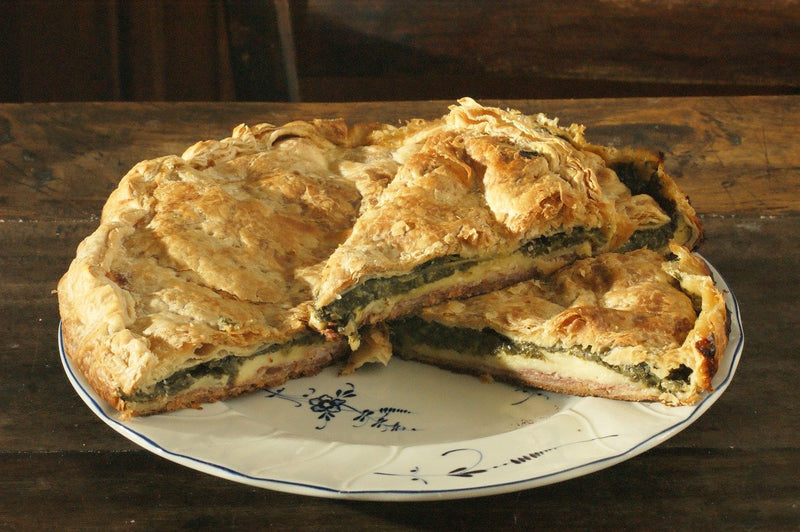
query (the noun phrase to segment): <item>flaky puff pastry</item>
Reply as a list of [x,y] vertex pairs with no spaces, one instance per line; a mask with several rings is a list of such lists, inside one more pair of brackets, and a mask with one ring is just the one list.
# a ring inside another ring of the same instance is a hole
[[[180,157],[172,155],[139,163],[124,177],[105,205],[98,229],[80,244],[75,259],[57,287],[66,353],[101,396],[127,416],[191,406],[240,393],[253,387],[278,384],[281,379],[316,372],[346,347],[340,342],[327,342],[306,327],[312,296],[308,278],[346,236],[358,214],[362,198],[393,173],[395,164],[388,150],[370,144],[370,135],[382,135],[382,125],[348,127],[341,121],[294,122],[278,128],[268,124],[237,127],[229,139],[196,143]],[[288,343],[304,335],[314,335],[304,358],[262,369],[250,382],[164,397],[135,401],[134,397],[182,370],[229,356],[246,356],[270,346]],[[340,167],[347,166],[346,179]]]
[[[418,339],[393,337],[396,343],[406,346],[400,355],[451,368],[495,377],[562,393],[641,401],[659,401],[669,405],[694,404],[704,392],[712,391],[711,381],[727,346],[727,315],[723,294],[717,289],[705,263],[685,248],[673,243],[670,248],[674,256],[670,261],[653,251],[642,249],[623,254],[611,253],[581,260],[544,279],[527,281],[504,289],[461,301],[452,301],[424,309],[418,315],[425,320],[451,327],[498,333],[533,356],[547,359],[554,353],[566,353],[566,360],[555,358],[549,366],[525,363],[525,354],[498,353],[468,356],[445,349],[420,348]],[[649,372],[654,380],[669,379],[677,371],[686,383],[664,389],[636,378],[604,381],[569,363],[570,356],[606,368],[636,369]]]
[[[352,316],[336,316],[327,309],[349,291],[369,279],[402,276],[435,259],[456,257],[460,260],[488,261],[512,257],[523,245],[540,237],[581,230],[596,231],[602,238],[575,251],[579,257],[617,249],[637,230],[671,224],[670,213],[646,190],[634,193],[622,182],[610,163],[626,160],[624,156],[610,161],[603,157],[612,152],[587,143],[581,125],[562,126],[542,114],[528,116],[517,111],[482,106],[466,97],[439,120],[415,123],[413,134],[406,134],[407,145],[399,150],[397,174],[357,220],[349,237],[337,248],[326,263],[314,291],[316,311],[312,315],[312,326],[353,336],[360,326],[394,317],[417,307],[457,296],[474,295],[539,274],[549,273],[576,257],[570,255],[537,261],[509,261],[480,279],[467,280],[431,294],[418,294],[418,305],[403,298]],[[690,247],[698,240],[699,224],[687,200],[677,206],[689,213],[696,230],[681,241]],[[651,172],[661,172],[653,182],[670,181],[657,162]],[[640,167],[644,153],[626,153]],[[643,179],[633,170],[636,179],[651,182],[649,173]]]
[[[613,218],[614,203],[602,193],[599,179],[609,178],[600,157],[575,150],[568,141],[556,138],[537,123],[545,117],[517,116],[528,125],[523,129],[509,119],[507,112],[481,106],[471,100],[463,101],[441,120],[431,122],[413,139],[419,147],[402,165],[373,208],[365,211],[357,222],[350,237],[339,247],[326,264],[324,278],[316,292],[317,306],[323,306],[333,300],[337,294],[370,275],[386,276],[408,270],[430,259],[447,255],[476,256],[513,252],[523,239],[556,228],[567,228],[579,222],[594,228]],[[537,149],[549,158],[525,158],[520,151]],[[552,161],[558,168],[552,171],[547,161]]]
[[[196,143],[180,157],[170,156],[140,163],[127,174],[107,202],[97,231],[84,241],[58,289],[66,351],[99,394],[128,416],[195,405],[317,370],[345,346],[332,335],[307,349],[307,356],[260,369],[259,377],[247,382],[186,393],[133,401],[133,396],[156,397],[157,385],[191,368],[228,357],[246,357],[311,333],[305,326],[313,318],[312,297],[318,308],[370,276],[390,276],[436,257],[490,258],[508,256],[524,239],[581,228],[598,228],[607,238],[603,246],[615,247],[638,229],[663,226],[673,215],[646,190],[632,192],[609,163],[608,150],[586,144],[580,125],[561,129],[553,119],[490,108],[465,98],[440,120],[411,120],[401,127],[368,123],[349,125],[340,120],[297,121],[278,127],[267,124],[238,127],[229,139]],[[529,265],[514,272],[492,272],[493,280],[473,274],[472,285],[487,290],[533,274]],[[657,161],[636,154],[633,182],[653,169],[654,183],[669,182]],[[469,295],[469,290],[450,287],[435,294],[440,298]],[[627,153],[613,160],[620,170],[632,163]],[[552,270],[572,256],[547,262]]]

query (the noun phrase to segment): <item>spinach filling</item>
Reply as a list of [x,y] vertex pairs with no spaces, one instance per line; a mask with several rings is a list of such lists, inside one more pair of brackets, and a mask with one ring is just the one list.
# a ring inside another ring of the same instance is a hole
[[674,235],[678,225],[679,213],[675,202],[666,197],[662,189],[662,183],[658,175],[657,165],[651,161],[644,161],[639,165],[632,161],[616,162],[610,166],[618,176],[621,182],[630,189],[632,195],[645,194],[651,196],[659,206],[670,218],[670,223],[656,228],[637,230],[618,251],[625,252],[641,248],[648,248],[654,250],[658,250],[666,248],[670,239]]
[[641,165],[637,165],[635,161],[621,161],[611,164],[610,167],[615,172],[622,183],[630,189],[632,195],[645,194],[653,196],[658,202],[658,197],[662,197],[660,183],[658,178],[657,165],[650,161],[644,160]]
[[308,345],[325,340],[315,334],[308,334],[297,338],[288,343],[267,345],[250,355],[244,356],[229,355],[223,358],[208,361],[177,372],[158,382],[151,388],[147,390],[138,390],[130,394],[120,394],[121,399],[130,402],[147,402],[160,397],[174,396],[189,388],[198,381],[207,377],[211,377],[219,381],[225,380],[225,384],[231,384],[238,374],[242,365],[246,362],[259,356],[298,346]]
[[[322,322],[347,323],[354,319],[356,312],[374,301],[409,292],[418,287],[469,269],[477,264],[478,260],[466,260],[456,256],[447,256],[434,259],[418,266],[406,274],[390,277],[369,279],[346,292],[337,300],[315,311]],[[626,252],[642,248],[647,248],[658,251],[666,248],[678,225],[678,213],[676,203],[664,195],[656,164],[651,161],[623,161],[610,165],[622,182],[630,189],[632,194],[646,194],[651,196],[670,218],[670,223],[658,227],[638,230],[616,251]],[[601,228],[590,229],[579,227],[571,230],[540,237],[524,243],[519,251],[528,257],[533,258],[589,241],[593,249],[599,249],[606,241]],[[524,157],[536,156],[536,152],[521,152]]]
[[655,251],[665,249],[668,245],[670,239],[674,233],[674,226],[672,222],[658,227],[647,229],[642,229],[634,232],[629,238],[616,252],[621,253],[643,248],[648,248]]
[[567,232],[561,232],[540,237],[525,243],[520,249],[524,254],[530,257],[535,257],[580,244],[587,241],[591,243],[593,249],[600,247],[604,241],[604,237],[601,230],[597,228],[589,229],[579,227]]
[[446,349],[455,351],[465,355],[490,357],[504,355],[511,355],[529,358],[546,358],[549,353],[563,353],[594,362],[634,380],[665,391],[677,391],[689,382],[692,370],[683,364],[671,370],[665,379],[653,374],[648,364],[643,362],[635,365],[614,365],[604,362],[599,355],[586,352],[577,347],[557,351],[530,343],[516,342],[489,328],[480,331],[467,328],[449,326],[424,320],[418,317],[409,317],[392,323],[392,343],[400,355],[411,350],[414,344],[422,343],[437,349]]
[[[410,273],[389,277],[368,279],[345,293],[338,299],[316,311],[321,319],[326,322],[346,323],[353,319],[356,311],[377,300],[409,292],[414,289],[469,269],[479,264],[480,260],[466,259],[453,255],[433,259],[415,267]],[[594,248],[600,246],[604,240],[600,229],[575,228],[569,233],[563,232],[538,238],[527,242],[520,248],[520,252],[532,258],[560,249],[576,245],[588,240]]]
[[421,342],[437,349],[449,349],[470,356],[496,355],[513,347],[511,340],[491,329],[487,328],[481,331],[460,327],[450,327],[435,322],[431,322],[415,316],[411,316],[392,323],[390,330],[392,346],[402,353],[408,351],[416,342]]
[[373,301],[394,295],[408,292],[418,287],[450,276],[456,273],[470,268],[479,262],[475,260],[464,260],[457,256],[447,256],[431,260],[416,267],[409,273],[392,277],[368,279],[345,293],[341,297],[317,311],[324,321],[337,321],[347,322],[353,319],[356,310],[364,307]]

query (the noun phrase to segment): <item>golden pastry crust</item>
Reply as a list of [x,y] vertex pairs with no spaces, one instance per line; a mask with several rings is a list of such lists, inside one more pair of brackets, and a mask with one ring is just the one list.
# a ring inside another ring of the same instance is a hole
[[[469,257],[514,252],[524,238],[580,223],[590,228],[614,222],[614,202],[601,194],[597,171],[606,172],[600,157],[578,151],[572,145],[531,123],[526,129],[518,129],[502,110],[484,108],[468,99],[441,120],[430,122],[424,144],[404,164],[383,192],[375,208],[367,210],[357,221],[349,238],[339,247],[326,264],[324,280],[316,291],[316,305],[323,306],[334,299],[337,294],[369,275],[385,276],[406,271],[433,258],[454,255]],[[519,153],[525,149],[546,151],[550,157],[527,158]],[[551,170],[548,160],[558,167]]]
[[[361,213],[349,237],[328,259],[315,289],[315,309],[310,324],[320,330],[334,330],[354,337],[362,325],[381,321],[450,297],[475,295],[538,274],[547,274],[576,258],[613,250],[626,243],[635,231],[669,225],[671,215],[646,191],[634,194],[619,178],[610,163],[620,165],[627,156],[644,157],[643,153],[613,153],[615,158],[603,158],[611,152],[585,142],[582,126],[561,127],[543,115],[528,116],[516,111],[484,107],[465,97],[440,120],[417,124],[402,153],[409,155],[377,200]],[[415,293],[380,305],[374,304],[348,316],[331,310],[345,293],[369,280],[405,275],[435,260],[455,258],[476,261],[506,260],[491,271],[441,288],[432,285],[430,293],[418,288]],[[519,257],[512,267],[509,259],[538,237],[587,232],[585,240],[580,238],[561,256],[547,252],[535,260]],[[656,182],[672,183],[659,166]],[[694,213],[688,202],[671,205]],[[692,246],[697,239],[691,235],[680,243]],[[643,178],[634,170],[632,176],[651,182],[649,173]],[[658,186],[660,191],[672,193],[676,190]]]
[[[599,154],[618,175],[625,184],[633,189],[631,198],[658,198],[659,207],[670,214],[673,229],[672,240],[689,249],[693,249],[700,244],[704,236],[702,225],[688,197],[671,177],[666,173],[662,154],[634,147],[624,147],[620,148],[590,144],[582,140],[582,148]],[[632,219],[641,216],[644,211],[636,209],[639,212],[628,214]],[[643,180],[641,176],[650,176]]]
[[[131,397],[182,370],[229,356],[244,357],[272,345],[285,344],[315,333],[306,327],[312,297],[307,272],[326,259],[351,228],[362,200],[354,179],[342,178],[336,167],[347,159],[364,163],[384,157],[380,151],[351,149],[381,127],[348,128],[340,121],[295,122],[279,128],[267,124],[237,127],[230,139],[197,143],[180,156],[169,156],[140,163],[125,176],[106,202],[98,229],[80,244],[75,259],[59,284],[58,293],[66,350],[97,392],[125,414],[138,414],[130,409],[153,410],[149,405],[134,406]],[[309,358],[276,363],[278,374],[299,375],[315,371],[345,348],[341,342],[308,347]],[[163,411],[237,393],[236,385],[224,390],[195,389],[191,397],[153,398]],[[275,381],[273,377],[253,377],[237,387],[243,389]]]
[[353,373],[361,367],[367,364],[374,364],[379,363],[385,366],[387,365],[392,355],[392,349],[387,322],[367,326],[362,333],[362,340],[357,350],[353,351],[348,359],[340,371],[341,376],[349,375]]
[[456,328],[467,328],[477,331],[492,330],[518,345],[535,346],[539,353],[570,353],[608,368],[645,368],[654,380],[671,379],[675,370],[691,369],[686,385],[678,389],[664,389],[632,379],[619,379],[608,383],[578,374],[567,365],[546,371],[535,370],[523,362],[524,355],[501,356],[490,362],[491,357],[448,355],[438,359],[435,351],[425,350],[417,357],[413,345],[401,354],[462,370],[488,374],[559,392],[631,400],[657,400],[669,404],[692,404],[705,392],[712,390],[711,381],[727,345],[726,313],[723,295],[716,289],[705,263],[685,248],[674,244],[670,248],[677,258],[669,261],[653,251],[642,249],[623,254],[611,253],[578,261],[545,279],[523,282],[505,289],[461,301],[451,301],[422,310],[419,315],[425,320]]
[[[196,143],[179,156],[167,156],[137,164],[122,180],[105,205],[98,229],[81,243],[74,261],[58,286],[65,350],[95,390],[126,416],[188,407],[314,372],[347,350],[345,344],[319,311],[365,281],[403,275],[442,259],[443,282],[422,286],[385,304],[380,299],[368,313],[350,320],[348,333],[357,336],[355,327],[415,311],[418,307],[496,289],[561,267],[579,257],[614,249],[645,229],[677,228],[688,247],[699,239],[699,225],[688,202],[664,172],[659,158],[645,152],[618,150],[587,144],[581,126],[562,127],[543,115],[527,116],[515,111],[484,107],[464,98],[439,120],[412,120],[400,127],[375,123],[348,125],[341,120],[296,121],[277,127],[270,124],[237,127],[230,138]],[[571,242],[554,253],[537,238],[554,236]],[[533,242],[548,249],[531,258],[519,249]],[[194,375],[219,371],[224,375],[214,380]],[[191,386],[175,384],[189,375],[196,383]],[[248,370],[218,368],[246,364]]]

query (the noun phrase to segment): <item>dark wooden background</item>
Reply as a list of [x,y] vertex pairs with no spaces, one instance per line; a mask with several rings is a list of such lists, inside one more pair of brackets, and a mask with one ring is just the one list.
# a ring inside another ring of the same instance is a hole
[[[696,0],[455,1],[367,0],[0,0],[0,317],[0,530],[326,529],[347,530],[519,529],[610,530],[797,530],[800,525],[800,461],[797,399],[800,298],[800,172],[797,142],[800,117],[800,1]],[[708,232],[701,252],[721,271],[741,303],[747,337],[744,360],[729,391],[693,426],[646,454],[599,473],[542,488],[473,500],[395,504],[318,499],[247,487],[173,464],[116,435],[87,410],[69,385],[57,361],[55,333],[59,318],[53,289],[75,253],[76,244],[96,227],[101,206],[122,175],[139,160],[182,151],[195,140],[225,137],[236,123],[341,116],[349,121],[441,116],[450,101],[463,95],[500,102],[586,124],[593,142],[637,145],[664,151],[668,170],[692,199]],[[636,96],[690,96],[686,98],[640,98]],[[444,100],[389,103],[384,100]]]
[[452,99],[465,95],[481,98],[558,98],[710,95],[797,94],[800,90],[800,4],[795,1],[707,0],[617,0],[531,1],[385,0],[361,1],[326,0],[3,0],[0,4],[0,102],[85,101],[367,101],[422,99]]
[[690,196],[702,218],[707,238],[699,250],[722,274],[741,304],[746,339],[743,357],[733,383],[712,409],[681,433],[640,456],[603,471],[542,488],[477,499],[396,503],[320,499],[249,487],[174,464],[121,437],[95,417],[70,386],[59,363],[56,340],[59,317],[54,287],[74,256],[77,244],[97,226],[100,209],[120,178],[137,160],[181,151],[198,139],[227,136],[234,124],[339,116],[350,122],[440,116],[449,102],[276,103],[139,102],[0,104],[0,326],[0,530],[58,530],[338,530],[342,531],[493,530],[800,531],[800,431],[797,392],[800,345],[800,168],[797,164],[800,96],[719,97],[522,100],[505,103],[528,113],[542,111],[568,122],[582,121],[592,142],[644,146],[665,152],[667,169]]

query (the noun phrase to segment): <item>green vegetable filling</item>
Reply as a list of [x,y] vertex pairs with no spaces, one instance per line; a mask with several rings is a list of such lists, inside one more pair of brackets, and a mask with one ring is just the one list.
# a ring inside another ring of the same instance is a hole
[[622,183],[630,189],[632,195],[645,194],[650,195],[657,199],[661,194],[656,163],[644,160],[640,166],[635,161],[622,161],[614,163],[609,167],[616,173]]
[[515,342],[491,329],[477,330],[459,327],[452,327],[424,320],[418,317],[409,317],[392,324],[392,343],[399,353],[408,352],[412,349],[414,344],[422,343],[436,349],[448,349],[465,355],[489,357],[505,355],[520,356],[528,358],[545,358],[552,353],[566,354],[594,362],[619,373],[629,378],[666,391],[676,391],[689,382],[692,370],[682,364],[677,368],[672,369],[666,378],[660,378],[653,374],[648,364],[643,362],[635,365],[614,365],[604,362],[601,356],[575,348],[556,350],[535,345],[531,343]]
[[[479,264],[480,260],[466,259],[454,255],[433,259],[418,266],[409,273],[390,277],[368,279],[345,293],[340,298],[317,311],[322,321],[345,323],[353,319],[356,311],[374,301],[409,292],[414,289],[469,269]],[[541,237],[526,243],[520,248],[520,252],[532,258],[561,249],[577,245],[589,239],[593,247],[601,245],[603,238],[602,232],[598,229],[577,228],[568,233],[564,232]]]
[[198,381],[208,377],[230,384],[234,381],[244,363],[259,356],[298,346],[307,345],[325,340],[315,334],[309,334],[297,338],[288,343],[266,345],[251,355],[245,356],[230,355],[220,359],[211,360],[177,372],[160,381],[148,390],[139,390],[131,394],[121,394],[121,399],[130,402],[147,402],[159,397],[174,396],[189,388]]
[[345,293],[338,299],[318,311],[325,321],[338,321],[347,322],[353,318],[356,310],[364,307],[373,301],[399,294],[409,292],[415,288],[450,276],[456,273],[470,268],[479,262],[474,260],[464,260],[457,256],[448,256],[434,259],[418,266],[409,273],[392,277],[368,279]]
[[605,242],[601,229],[588,229],[579,227],[567,232],[561,232],[551,235],[543,236],[527,242],[521,247],[521,251],[528,256],[533,257],[547,254],[557,250],[575,246],[587,241],[591,243],[593,250],[599,247]]
[[625,253],[636,249],[647,248],[656,251],[666,248],[670,239],[674,233],[674,228],[672,222],[655,228],[643,229],[634,232],[624,244],[615,251],[619,253]]

